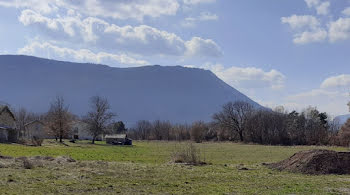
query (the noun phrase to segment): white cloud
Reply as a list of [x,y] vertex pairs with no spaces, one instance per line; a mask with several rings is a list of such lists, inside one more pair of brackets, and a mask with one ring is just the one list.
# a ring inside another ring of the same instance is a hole
[[283,24],[289,24],[290,27],[295,31],[294,38],[293,42],[297,44],[304,44],[314,42],[321,42],[327,39],[327,35],[328,35],[327,31],[321,28],[321,26],[320,22],[315,16],[307,15],[303,15],[299,16],[297,15],[293,15],[289,17],[282,17],[281,20]]
[[324,41],[327,37],[327,31],[326,31],[322,29],[318,29],[318,30],[311,31],[307,31],[300,33],[296,34],[294,39],[293,42],[297,44],[304,44],[314,42],[320,42]]
[[58,3],[54,0],[44,0],[46,1],[40,0],[0,0],[0,6],[6,7],[25,8],[29,8],[41,13],[46,14],[48,14],[56,11],[59,9],[56,3]]
[[329,13],[330,2],[325,2],[321,3],[317,8],[316,6],[317,14],[322,15],[328,15]]
[[343,75],[333,76],[328,78],[324,80],[322,84],[321,83],[321,88],[331,88],[344,87],[348,87],[350,90],[350,74],[341,74]]
[[309,8],[315,7],[316,6],[320,4],[320,0],[305,0],[306,3]]
[[215,3],[217,0],[73,0],[4,0],[0,0],[0,6],[7,7],[13,7],[19,9],[30,9],[42,14],[52,14],[57,12],[60,10],[73,11],[88,16],[110,18],[123,20],[130,19],[135,19],[141,22],[145,17],[158,18],[164,16],[171,16],[176,15],[180,8],[182,2],[186,6],[193,6],[205,3]]
[[57,30],[58,28],[58,26],[59,20],[50,19],[50,18],[42,16],[42,15],[32,10],[26,10],[22,11],[20,16],[19,17],[19,21],[25,25],[26,26],[36,23],[45,25],[46,27],[52,30]]
[[349,94],[350,79],[350,75],[344,75],[340,75],[327,78],[321,83],[320,88],[311,90],[311,91],[301,93],[289,96],[285,99],[286,103],[285,104],[289,109],[293,109],[300,110],[309,106],[315,106],[322,111],[326,111],[335,116],[338,115],[347,113],[348,109],[347,105],[349,98]]
[[333,98],[336,98],[338,95],[338,93],[336,92],[327,91],[322,89],[315,89],[308,92],[300,93],[289,97],[289,99],[304,99],[308,99],[308,101],[315,101],[315,97],[325,96]]
[[318,15],[327,15],[329,14],[329,10],[330,6],[331,5],[329,1],[322,2],[321,0],[305,0],[306,3],[309,8],[315,8],[317,12]]
[[0,55],[4,55],[9,54],[9,52],[5,50],[0,50]]
[[130,0],[126,1],[106,0],[78,0],[76,1],[66,1],[66,6],[68,6],[72,9],[78,10],[80,12],[87,15],[94,16],[104,17],[108,17],[116,19],[127,19],[131,18],[143,21],[144,17],[149,17],[156,18],[165,15],[175,15],[177,12],[180,6],[177,0]]
[[323,89],[315,89],[308,92],[300,93],[295,95],[289,96],[284,100],[286,101],[285,105],[288,109],[293,110],[299,110],[299,111],[310,106],[316,106],[319,110],[323,112],[326,111],[334,116],[347,113],[348,109],[348,107],[346,106],[348,99],[347,93],[345,93],[338,91],[330,91]]
[[329,38],[331,42],[335,42],[341,40],[345,40],[350,39],[350,18],[339,18],[338,20],[334,21],[329,24]]
[[38,27],[41,31],[46,32],[53,38],[59,39],[60,37],[64,40],[78,43],[83,42],[89,45],[96,46],[103,49],[114,50],[124,50],[128,52],[146,55],[168,55],[177,56],[200,57],[206,56],[213,57],[217,57],[221,55],[221,51],[218,45],[213,40],[194,37],[188,41],[184,40],[175,34],[164,31],[146,25],[134,26],[118,26],[97,18],[89,17],[84,19],[79,15],[72,15],[64,17],[50,18],[42,15],[32,10],[23,10],[19,19],[24,25],[29,26],[29,25]]
[[289,24],[292,29],[295,30],[302,30],[306,28],[309,29],[315,29],[319,28],[320,24],[319,20],[314,16],[308,15],[293,15],[289,17],[282,17],[281,20],[283,24]]
[[199,37],[195,37],[190,40],[191,41],[186,41],[185,44],[187,50],[186,52],[186,56],[190,56],[209,57],[218,57],[222,55],[222,52],[218,45],[212,40],[208,39],[203,39]]
[[194,5],[202,3],[213,3],[217,1],[215,0],[183,0],[184,4],[190,5]]
[[78,62],[102,63],[106,63],[110,65],[118,65],[120,64],[137,66],[149,64],[147,61],[141,60],[137,60],[125,54],[114,54],[103,52],[94,53],[90,50],[86,49],[82,49],[76,50],[70,48],[60,47],[48,42],[41,42],[35,41],[18,50],[18,54],[34,55],[42,57],[49,58],[67,60]]
[[199,15],[198,20],[203,21],[218,20],[219,17],[215,14],[209,13],[211,12],[201,12],[200,17]]
[[350,16],[350,7],[345,8],[342,12],[342,14],[344,14],[346,16]]
[[47,0],[0,0],[0,6],[21,8],[22,9],[29,9],[33,10],[42,14],[47,14],[55,12],[60,9],[72,10],[90,16],[94,16],[118,19],[135,19],[141,21],[146,17],[150,17],[155,18],[160,17],[164,15],[175,15],[177,12],[180,6],[179,2],[176,0],[129,0],[125,1],[109,0]]
[[[350,16],[350,7],[346,7],[342,12],[344,16],[334,20],[333,17],[326,17],[307,15],[293,15],[289,17],[282,17],[281,20],[283,24],[288,24],[294,32],[294,43],[299,44],[303,44],[315,42],[321,42],[327,40],[330,44],[339,41],[344,41],[350,39],[350,18],[345,16]],[[329,15],[330,9],[330,1],[314,0],[304,0],[309,8],[315,8],[318,15]]]
[[189,17],[185,18],[185,19],[181,24],[182,26],[187,27],[195,27],[195,26],[197,22],[206,21],[215,21],[219,19],[219,17],[215,14],[208,12],[200,12],[202,13],[198,16],[194,17]]
[[285,81],[286,77],[282,73],[278,71],[273,69],[269,71],[265,71],[259,68],[251,67],[244,68],[242,67],[236,67],[234,66],[226,68],[220,64],[212,64],[208,63],[201,68],[211,70],[215,74],[221,79],[233,87],[247,90],[248,89],[269,88],[274,90],[284,88]]

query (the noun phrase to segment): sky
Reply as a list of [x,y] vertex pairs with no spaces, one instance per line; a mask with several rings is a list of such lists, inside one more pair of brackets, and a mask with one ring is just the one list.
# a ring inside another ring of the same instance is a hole
[[283,106],[286,111],[301,111],[309,106],[313,106],[333,116],[349,113],[347,103],[350,99],[350,0],[183,0],[0,0],[0,54],[22,54],[67,61],[104,64],[115,67],[131,67],[148,65],[181,66],[201,68],[210,70],[227,83],[262,105],[270,107]]

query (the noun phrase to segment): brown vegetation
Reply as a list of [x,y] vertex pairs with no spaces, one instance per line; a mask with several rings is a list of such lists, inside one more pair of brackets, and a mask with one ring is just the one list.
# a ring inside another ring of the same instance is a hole
[[247,123],[248,125],[249,119],[253,113],[253,107],[251,104],[244,102],[238,101],[236,102],[230,102],[224,105],[221,112],[214,114],[213,118],[215,122],[219,124],[223,128],[229,129],[234,132],[231,134],[235,133],[239,135],[239,140],[243,142],[244,140],[245,142],[244,136],[246,128]]
[[142,140],[175,140],[179,141],[188,140],[192,140],[196,142],[209,141],[241,141],[251,143],[274,145],[319,145],[338,144],[338,139],[337,134],[339,127],[336,123],[329,120],[327,114],[319,112],[316,108],[309,108],[300,113],[294,111],[287,113],[281,108],[275,111],[264,109],[254,109],[246,103],[242,102],[224,104],[222,111],[213,116],[213,122],[209,123],[199,122],[195,122],[191,125],[173,125],[168,122],[157,121],[153,122],[145,121],[140,121],[132,128],[128,132],[130,138]]
[[190,132],[191,140],[195,141],[197,143],[201,143],[205,138],[205,133],[208,132],[208,126],[203,122],[200,121],[198,122],[193,123],[192,127]]
[[175,150],[172,155],[173,161],[173,162],[178,163],[182,163],[188,165],[195,165],[195,166],[199,165],[203,165],[207,164],[204,159],[203,161],[202,159],[200,150],[190,143],[184,147],[176,147]]
[[84,123],[85,121],[88,125],[89,131],[93,138],[92,141],[93,145],[94,144],[97,137],[105,132],[107,128],[111,123],[112,118],[116,115],[114,113],[110,112],[110,105],[107,99],[99,96],[95,96],[91,98],[90,103],[91,109],[88,113],[84,118]]
[[47,129],[54,137],[55,135],[56,141],[58,138],[60,142],[63,142],[63,138],[67,136],[71,128],[70,127],[71,122],[73,117],[71,113],[70,113],[67,105],[65,105],[63,97],[57,96],[55,100],[52,102],[49,110],[46,116],[46,121]]
[[72,163],[76,162],[75,160],[70,157],[64,156],[60,156],[55,158],[47,156],[24,157],[12,158],[14,157],[1,156],[0,154],[0,168],[5,168],[9,167],[16,168],[33,169],[39,167],[56,166],[60,164]]
[[341,130],[339,132],[339,141],[340,145],[345,146],[350,146],[350,118],[341,128]]

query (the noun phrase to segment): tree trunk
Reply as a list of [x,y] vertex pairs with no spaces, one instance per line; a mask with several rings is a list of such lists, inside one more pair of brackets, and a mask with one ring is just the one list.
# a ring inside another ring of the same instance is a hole
[[95,138],[97,137],[93,136],[92,143],[93,144],[95,144]]
[[63,141],[63,136],[61,134],[59,138],[60,139],[60,143],[64,142]]
[[244,132],[240,131],[239,132],[240,141],[243,142],[244,141],[243,137],[243,133]]

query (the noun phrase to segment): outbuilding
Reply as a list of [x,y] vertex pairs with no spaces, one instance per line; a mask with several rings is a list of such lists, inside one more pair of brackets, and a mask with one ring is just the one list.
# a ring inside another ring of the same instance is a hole
[[38,120],[35,120],[30,122],[24,125],[25,129],[23,137],[27,139],[40,138],[40,139],[45,138],[46,138],[46,133],[44,129],[44,123]]
[[106,135],[105,138],[107,144],[118,145],[132,145],[132,140],[128,138],[126,134],[112,134],[110,135]]
[[14,115],[11,111],[8,106],[4,106],[0,105],[0,142],[16,142],[18,138],[18,132],[16,129],[16,120]]

